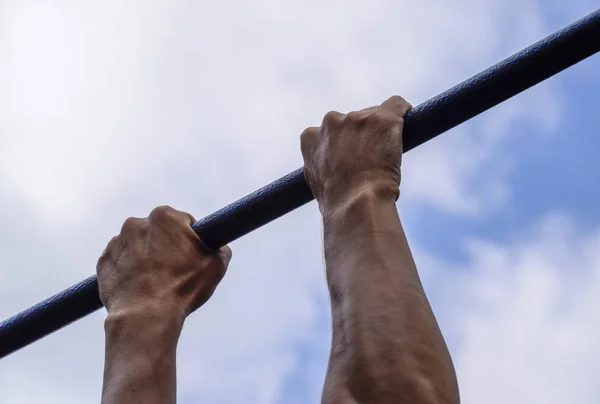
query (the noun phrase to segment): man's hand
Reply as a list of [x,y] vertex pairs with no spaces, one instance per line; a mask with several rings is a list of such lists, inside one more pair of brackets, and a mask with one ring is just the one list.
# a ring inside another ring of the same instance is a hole
[[403,117],[411,107],[402,97],[392,97],[381,105],[345,115],[335,112],[326,115],[320,128],[309,128],[300,135],[306,179],[318,202],[323,216],[325,261],[332,313],[332,349],[322,399],[323,404],[459,404],[458,389],[452,361],[421,284],[395,204],[399,194]]
[[392,196],[395,200],[399,197],[400,169],[402,150],[402,142],[403,116],[413,107],[401,97],[395,95],[379,106],[347,114],[332,111],[326,114],[320,128],[308,128],[301,134],[301,147],[305,163],[305,176],[322,210],[343,201],[364,188]]
[[97,271],[99,282],[100,297],[109,314],[143,310],[163,310],[183,318],[204,304],[211,296],[225,273],[232,254],[228,246],[217,252],[210,252],[195,233],[191,227],[195,220],[190,214],[178,211],[168,206],[162,206],[154,209],[147,218],[130,218],[125,221],[120,234],[111,240],[98,262]]
[[146,219],[131,218],[126,220],[119,235],[113,238],[100,258],[97,267],[100,297],[109,314],[105,322],[106,338],[106,349],[102,403],[107,404],[127,403],[162,404],[174,404],[176,400],[176,348],[185,318],[208,300],[224,275],[231,257],[231,251],[227,246],[216,252],[209,251],[190,227],[195,219],[189,214],[177,211],[169,207],[155,208]]

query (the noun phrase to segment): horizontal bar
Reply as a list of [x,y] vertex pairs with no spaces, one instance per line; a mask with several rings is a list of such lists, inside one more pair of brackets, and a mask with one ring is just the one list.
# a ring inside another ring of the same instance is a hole
[[[405,117],[404,140],[404,153],[458,125],[600,51],[600,9],[506,59],[409,111]],[[311,201],[314,197],[304,179],[303,169],[299,169],[223,208],[193,224],[193,228],[207,246],[217,249]],[[89,314],[102,307],[98,294],[97,276],[93,276],[55,295],[0,323],[0,358],[5,356]]]

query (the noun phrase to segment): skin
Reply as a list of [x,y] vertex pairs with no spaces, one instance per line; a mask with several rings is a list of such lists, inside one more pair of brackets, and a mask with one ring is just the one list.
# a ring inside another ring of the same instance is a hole
[[[412,106],[396,95],[379,106],[347,114],[328,112],[319,128],[308,128],[301,134],[301,147],[305,165],[305,174],[323,217],[325,258],[332,317],[332,348],[322,399],[323,404],[409,403],[414,404],[458,404],[460,400],[454,368],[447,348],[422,286],[403,230],[395,203],[399,196],[403,117]],[[129,218],[124,224],[120,234],[111,240],[97,265],[101,299],[108,311],[106,322],[106,353],[102,404],[129,403],[176,403],[176,348],[185,318],[208,300],[223,277],[231,257],[231,251],[227,246],[217,252],[207,250],[189,225],[195,221],[191,215],[161,206],[144,219]]]
[[208,250],[190,227],[195,220],[191,215],[163,206],[153,210],[146,219],[130,218],[125,221],[119,235],[111,240],[98,262],[97,269],[100,297],[108,312],[105,324],[106,340],[104,377],[102,399],[102,404],[164,404],[176,402],[176,350],[179,337],[186,317],[206,302],[211,296],[225,273],[232,255],[228,246],[216,252]]
[[377,403],[446,404],[459,403],[457,380],[450,355],[422,286],[395,204],[399,196],[403,117],[412,106],[396,95],[379,106],[347,114],[331,112],[326,115],[320,128],[309,128],[300,136],[307,180],[317,200],[323,217],[326,272],[330,296],[332,319],[332,348],[322,399],[323,404]]

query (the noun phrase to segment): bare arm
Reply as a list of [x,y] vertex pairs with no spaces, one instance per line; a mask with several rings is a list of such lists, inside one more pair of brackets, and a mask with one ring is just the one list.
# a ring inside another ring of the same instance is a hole
[[449,353],[421,284],[395,205],[399,192],[403,116],[411,106],[399,97],[393,97],[379,107],[349,114],[329,113],[320,128],[310,128],[301,136],[307,179],[318,201],[323,216],[326,269],[332,309],[333,335],[331,354],[323,395],[323,403],[458,404],[459,396],[455,373]]
[[153,309],[148,307],[138,313],[131,311],[121,314],[112,314],[108,316],[105,323],[106,337],[106,344],[104,380],[102,403],[106,404],[129,403],[176,403],[176,347],[183,323],[176,315],[160,314],[156,315],[151,312],[159,308]]
[[119,235],[113,238],[100,258],[97,267],[101,300],[109,313],[105,322],[106,344],[104,379],[102,404],[172,404],[176,402],[176,350],[179,337],[186,317],[207,301],[224,275],[231,256],[231,250],[226,246],[217,253],[208,252],[190,226],[195,221],[191,215],[166,207],[154,209],[148,218],[142,219],[131,218],[126,221]]

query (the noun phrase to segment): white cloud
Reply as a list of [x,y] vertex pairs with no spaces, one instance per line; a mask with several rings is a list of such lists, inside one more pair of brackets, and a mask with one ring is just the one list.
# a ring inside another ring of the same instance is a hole
[[[297,138],[304,127],[317,124],[328,109],[345,111],[377,103],[396,92],[417,104],[538,38],[545,31],[535,1],[521,2],[518,8],[503,2],[466,0],[459,6],[440,0],[430,0],[416,5],[394,1],[350,2],[257,2],[225,1],[208,3],[159,1],[93,5],[64,0],[57,2],[0,2],[0,204],[9,214],[0,251],[0,312],[4,317],[89,275],[102,248],[128,215],[145,215],[153,206],[166,203],[202,216],[301,165]],[[317,312],[328,308],[315,305],[314,295],[324,295],[317,215],[314,205],[283,219],[236,243],[231,272],[212,301],[187,324],[180,351],[180,397],[201,397],[212,402],[274,402],[280,393],[281,382],[299,361],[294,346],[313,339]],[[552,127],[541,102],[531,103],[523,96],[448,138],[444,137],[407,157],[404,184],[408,197],[450,212],[475,213],[509,198],[503,179],[504,164],[491,160],[491,150],[510,132],[511,124],[527,118],[541,129]],[[0,362],[0,402],[88,402],[98,399],[102,364],[102,314],[95,315]],[[557,93],[551,85],[537,92],[552,106]],[[469,174],[486,168],[487,189],[472,185],[482,179]],[[500,120],[508,126],[498,133],[490,129]]]
[[463,403],[529,403],[560,404],[568,402],[596,403],[600,392],[595,377],[600,370],[600,316],[597,309],[600,305],[600,228],[590,233],[577,228],[573,221],[563,215],[548,216],[528,234],[517,235],[505,244],[492,243],[481,240],[472,242],[467,267],[440,270],[445,267],[441,262],[427,261],[420,267],[435,268],[428,281],[436,285],[438,303],[443,302],[447,306],[442,309],[444,326],[455,339],[453,354],[457,368]]
[[[88,215],[94,199],[117,193],[119,185],[136,183],[148,169],[162,167],[168,160],[197,157],[222,170],[224,165],[210,156],[230,150],[232,161],[262,158],[262,164],[250,164],[244,171],[254,186],[262,183],[268,174],[298,165],[297,134],[308,124],[317,124],[326,110],[335,108],[344,111],[373,104],[398,91],[417,103],[537,39],[544,33],[534,1],[522,2],[517,13],[508,3],[466,1],[461,8],[434,0],[414,8],[387,1],[371,2],[369,7],[339,2],[260,3],[249,8],[243,2],[227,1],[205,5],[181,2],[130,3],[117,7],[88,8],[68,2],[61,8],[54,3],[7,5],[0,49],[4,61],[0,73],[2,115],[2,171],[4,179],[48,214]],[[427,190],[415,185],[411,193],[438,206],[455,211],[488,202],[464,184],[468,173],[490,154],[488,142],[469,141],[451,156],[436,151],[435,145],[420,154],[414,169],[407,174],[413,184],[428,184]],[[513,111],[505,123],[524,115],[539,117],[544,106],[521,97],[511,103]],[[551,104],[556,95],[548,85],[544,99]],[[427,25],[417,26],[415,21],[428,21]],[[442,194],[432,189],[454,190]],[[481,137],[467,132],[465,138]]]

